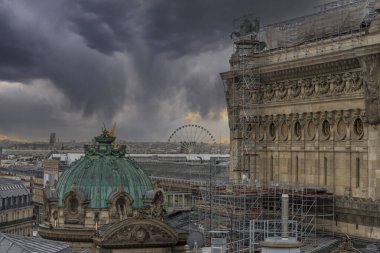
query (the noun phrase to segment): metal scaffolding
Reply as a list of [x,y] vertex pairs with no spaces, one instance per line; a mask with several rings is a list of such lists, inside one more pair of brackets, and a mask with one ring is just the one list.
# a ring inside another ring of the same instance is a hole
[[[336,50],[340,50],[342,45],[339,36],[352,39],[352,43],[363,43],[358,38],[365,32],[374,15],[374,0],[339,0],[319,7],[318,13],[263,27],[259,26],[259,21],[251,15],[236,20],[234,24],[235,31],[230,35],[233,42],[233,53],[230,61],[231,67],[232,83],[225,83],[225,93],[228,106],[229,121],[233,142],[237,144],[234,155],[229,159],[233,166],[232,170],[240,175],[239,181],[227,181],[224,174],[219,172],[215,165],[211,162],[200,170],[195,170],[190,174],[190,178],[171,180],[156,177],[157,182],[166,182],[166,187],[171,192],[192,192],[193,204],[190,220],[196,229],[204,234],[206,245],[210,245],[213,237],[224,237],[227,241],[227,252],[248,252],[259,247],[259,243],[271,234],[275,235],[280,233],[281,221],[281,196],[286,193],[289,197],[289,230],[292,236],[304,244],[300,252],[312,252],[311,248],[316,249],[316,245],[334,241],[332,232],[334,223],[334,196],[329,190],[319,186],[287,182],[274,182],[273,171],[264,183],[257,179],[257,140],[260,133],[257,108],[263,98],[259,96],[266,87],[261,68],[279,60],[286,61],[286,52],[290,47],[296,52],[305,43],[314,43],[316,55],[325,52],[325,45],[319,41],[326,39],[335,39],[338,46]],[[268,57],[275,49],[278,54]],[[304,51],[304,57],[308,57],[307,47]],[[293,59],[301,56],[294,52]],[[176,171],[182,171],[182,167],[178,167]],[[280,58],[283,52],[285,58]]]
[[307,43],[348,34],[359,34],[367,29],[369,25],[376,13],[374,9],[374,0],[338,0],[318,6],[318,12],[308,15],[273,24],[263,27],[260,31],[261,40],[265,42],[267,46],[267,50],[292,47]]
[[288,183],[285,184],[273,183],[268,184],[243,182],[235,183],[231,182],[223,185],[214,184],[211,181],[211,187],[200,186],[199,194],[194,196],[194,205],[191,220],[205,236],[205,242],[210,244],[212,236],[219,235],[227,239],[227,252],[248,252],[253,241],[257,244],[266,236],[256,227],[255,238],[251,238],[252,228],[249,223],[253,221],[259,222],[281,220],[281,198],[282,194],[289,194],[289,220],[293,220],[289,224],[296,227],[291,229],[295,231],[295,237],[306,246],[318,243],[320,239],[331,235],[334,216],[334,195],[323,188],[298,184],[291,185]]

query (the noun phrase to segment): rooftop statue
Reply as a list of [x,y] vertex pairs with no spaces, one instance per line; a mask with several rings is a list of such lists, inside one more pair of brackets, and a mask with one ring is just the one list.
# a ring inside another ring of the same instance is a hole
[[259,32],[260,27],[260,23],[258,19],[256,17],[254,20],[254,25],[246,16],[241,24],[239,31],[235,31],[230,34],[230,38],[232,39],[238,37],[238,38],[244,36],[251,34],[255,34]]

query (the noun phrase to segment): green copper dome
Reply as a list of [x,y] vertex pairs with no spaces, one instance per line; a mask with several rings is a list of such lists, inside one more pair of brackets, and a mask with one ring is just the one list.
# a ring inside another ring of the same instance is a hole
[[71,191],[73,185],[75,184],[78,189],[85,194],[89,202],[87,207],[94,208],[104,208],[108,207],[109,196],[116,191],[122,186],[126,192],[130,194],[134,201],[133,204],[134,207],[141,207],[143,204],[143,197],[145,192],[153,189],[151,181],[148,177],[141,169],[137,167],[135,163],[125,157],[126,147],[123,145],[117,148],[112,147],[112,142],[116,139],[105,128],[100,136],[95,137],[96,145],[85,145],[85,156],[73,163],[68,170],[66,170],[60,178],[57,184],[58,207],[64,206],[64,197],[66,193]]

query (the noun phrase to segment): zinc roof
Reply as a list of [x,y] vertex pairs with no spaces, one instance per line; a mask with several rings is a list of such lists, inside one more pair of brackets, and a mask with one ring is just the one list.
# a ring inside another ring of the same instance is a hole
[[0,198],[4,198],[17,196],[24,195],[28,195],[29,193],[28,189],[27,189],[21,181],[7,178],[0,178]]

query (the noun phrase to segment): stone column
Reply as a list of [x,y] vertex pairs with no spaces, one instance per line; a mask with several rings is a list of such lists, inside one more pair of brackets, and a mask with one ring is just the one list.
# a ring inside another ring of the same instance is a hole
[[372,55],[364,56],[359,58],[363,74],[365,99],[365,112],[369,123],[368,132],[368,167],[369,179],[371,179],[368,183],[368,196],[374,199],[380,199],[380,134],[378,130],[380,122],[380,54]]

